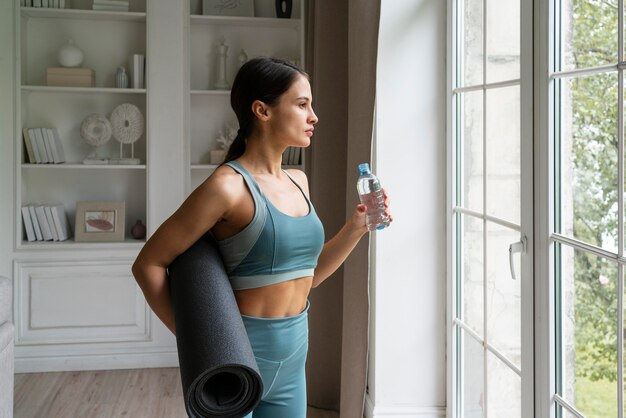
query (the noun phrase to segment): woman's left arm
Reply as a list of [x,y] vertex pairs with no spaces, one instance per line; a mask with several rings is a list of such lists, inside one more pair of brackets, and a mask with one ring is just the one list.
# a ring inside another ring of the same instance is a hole
[[[352,215],[338,233],[328,241],[324,245],[314,272],[312,287],[317,287],[326,279],[336,271],[347,258],[359,242],[362,236],[368,232],[365,221],[366,209],[366,205],[360,204],[356,206]],[[389,202],[387,193],[383,190],[385,198],[385,204],[386,212],[392,222],[393,218],[388,211]]]

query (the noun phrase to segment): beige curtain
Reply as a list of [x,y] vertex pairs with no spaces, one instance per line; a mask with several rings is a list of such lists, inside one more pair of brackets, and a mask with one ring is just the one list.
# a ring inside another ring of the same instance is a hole
[[[349,71],[347,169],[346,181],[347,189],[346,216],[351,215],[359,199],[356,192],[357,164],[371,161],[371,151],[376,84],[376,70],[380,8],[380,1],[364,0],[350,0],[348,33]],[[369,333],[369,239],[364,237],[344,265],[343,318],[342,349],[342,375],[340,417],[345,418],[359,418],[363,417],[364,397],[366,388]]]
[[[309,0],[307,17],[307,69],[311,75],[315,109],[320,119],[309,153],[308,173],[311,184],[311,195],[317,211],[324,224],[327,238],[333,236],[351,215],[358,200],[356,189],[358,163],[371,161],[371,150],[375,91],[377,46],[380,9],[380,0],[367,0],[331,1]],[[369,284],[368,239],[366,235],[341,268],[311,295],[310,328],[310,348],[307,366],[308,400],[310,405],[340,411],[341,418],[362,418],[367,378],[368,331],[369,319]]]

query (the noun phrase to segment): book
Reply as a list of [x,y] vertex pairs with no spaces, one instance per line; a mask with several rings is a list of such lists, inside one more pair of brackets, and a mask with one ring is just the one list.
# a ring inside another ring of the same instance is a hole
[[29,204],[28,208],[31,216],[31,220],[33,224],[35,235],[38,241],[42,241],[43,240],[43,236],[38,220],[35,209],[35,206]]
[[39,152],[39,148],[37,142],[34,128],[28,128],[28,132],[30,141],[33,148],[33,152],[35,157],[35,163],[41,163],[41,157]]
[[28,130],[28,128],[23,128],[23,138],[26,151],[25,160],[25,162],[32,163],[36,163],[36,160],[34,152],[33,146]]
[[45,210],[43,204],[35,207],[36,216],[43,236],[43,241],[48,241],[53,240],[52,233],[45,214]]
[[50,207],[53,218],[56,230],[60,241],[64,241],[70,238],[72,235],[66,213],[63,204],[57,204]]
[[52,140],[53,138],[48,135],[48,132],[46,128],[39,128],[43,137],[47,156],[48,160],[48,163],[54,163],[54,155],[52,149]]
[[59,163],[59,156],[57,152],[55,141],[55,139],[52,133],[52,129],[48,128],[42,128],[42,131],[47,141],[50,151],[52,158],[52,162],[56,164],[57,163]]
[[59,237],[56,228],[50,207],[46,205],[45,207],[44,205],[44,211],[52,236],[53,241],[59,241]]
[[34,227],[31,219],[30,212],[28,206],[23,206],[21,209],[23,221],[26,233],[27,241],[31,242],[37,239],[34,231]]
[[57,129],[55,128],[51,130],[54,139],[54,143],[56,150],[56,152],[59,158],[58,163],[62,163],[66,162],[66,159],[62,143]]
[[36,141],[36,146],[39,152],[40,159],[39,163],[48,163],[47,151],[45,145],[44,139],[40,128],[34,128],[33,130],[35,135]]

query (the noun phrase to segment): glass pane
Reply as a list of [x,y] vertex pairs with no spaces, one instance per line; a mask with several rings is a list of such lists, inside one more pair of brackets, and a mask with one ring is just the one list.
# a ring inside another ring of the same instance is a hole
[[[520,240],[519,232],[488,222],[487,227],[487,309],[487,325],[486,340],[500,353],[521,369],[521,294],[520,279],[512,279],[509,261],[509,245]],[[519,278],[520,272],[519,255],[514,255],[516,273]]]
[[617,252],[617,178],[618,174],[617,159],[618,148],[617,141],[617,74],[611,73],[565,80],[561,82],[561,119],[560,123],[561,135],[560,139],[561,167],[560,177],[561,197],[561,233],[593,245]]
[[487,387],[487,416],[495,418],[505,417],[508,418],[521,418],[521,377],[511,369],[497,357],[489,351],[487,354]]
[[463,21],[461,26],[461,54],[460,59],[462,60],[461,67],[462,74],[460,82],[461,86],[479,85],[483,83],[483,0],[462,0],[463,7],[462,16]]
[[560,269],[560,311],[557,316],[561,320],[557,324],[560,343],[557,347],[561,358],[559,376],[562,397],[587,417],[617,417],[617,265],[611,261],[558,244],[561,255],[557,263]]
[[561,37],[562,49],[561,54],[562,70],[569,70],[577,68],[584,68],[618,63],[618,0],[561,0]]
[[486,44],[487,50],[487,68],[486,75],[487,83],[491,83],[508,80],[520,79],[520,0],[487,0],[486,26],[487,40]]
[[461,109],[463,122],[462,131],[462,135],[463,177],[462,181],[463,187],[463,198],[462,207],[470,209],[482,213],[483,209],[483,92],[479,91],[460,94],[462,105]]
[[484,351],[482,345],[464,331],[462,331],[462,344],[463,364],[461,368],[463,375],[460,379],[462,383],[462,398],[463,418],[480,418],[484,417]]
[[484,266],[483,259],[483,221],[470,216],[463,215],[463,232],[462,249],[463,257],[463,294],[462,298],[463,304],[463,321],[481,336],[483,336],[483,312],[484,308],[483,297],[484,282],[483,271]]
[[520,223],[520,105],[520,90],[518,85],[513,87],[500,88],[487,91],[486,101],[487,117],[486,121],[487,151],[486,171],[487,175],[487,214],[518,224]]

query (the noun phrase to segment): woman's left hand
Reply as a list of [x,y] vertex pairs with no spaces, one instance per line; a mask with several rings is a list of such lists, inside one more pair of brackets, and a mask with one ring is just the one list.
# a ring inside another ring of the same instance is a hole
[[[367,233],[368,231],[366,224],[366,205],[362,204],[358,204],[355,209],[352,216],[349,221],[350,225],[356,230],[363,234]],[[390,222],[393,222],[393,217],[389,211],[389,197],[387,193],[383,187],[384,203],[385,209],[385,213],[389,218]]]

